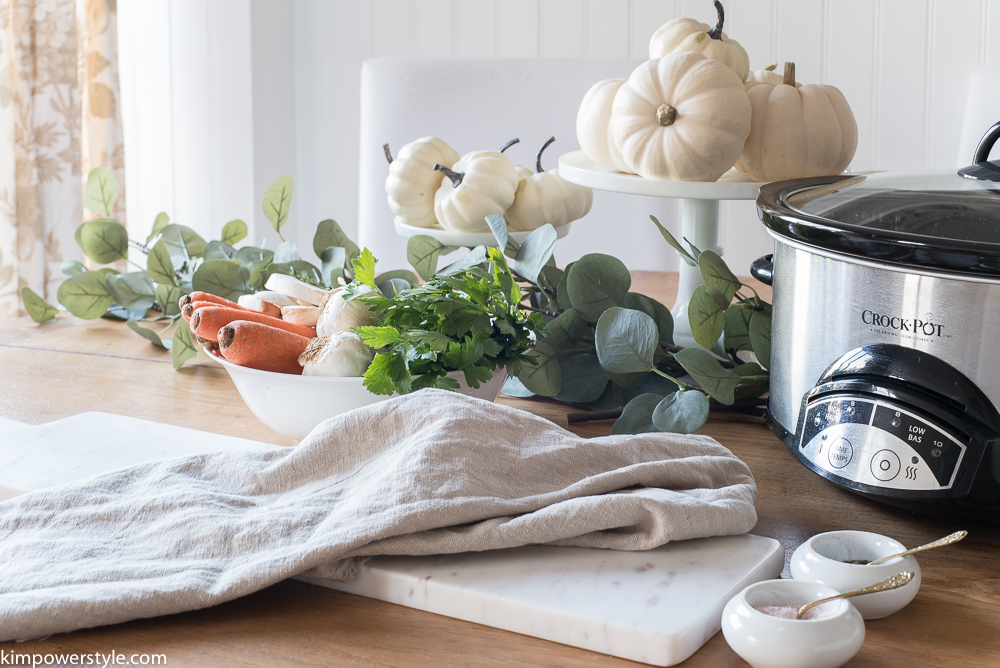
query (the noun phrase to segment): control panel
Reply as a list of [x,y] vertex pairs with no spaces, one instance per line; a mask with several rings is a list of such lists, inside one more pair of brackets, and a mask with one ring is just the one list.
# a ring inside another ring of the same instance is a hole
[[847,396],[818,399],[808,405],[799,444],[800,455],[818,467],[843,478],[868,486],[911,491],[935,491],[952,488],[967,445],[946,430],[911,412],[887,402]]

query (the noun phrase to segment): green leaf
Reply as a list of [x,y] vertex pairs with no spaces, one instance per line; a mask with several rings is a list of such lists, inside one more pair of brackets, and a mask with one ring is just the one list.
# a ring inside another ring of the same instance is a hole
[[511,265],[514,271],[531,282],[537,282],[539,273],[552,256],[557,240],[557,232],[551,224],[546,224],[531,232],[521,244]]
[[735,389],[739,381],[739,377],[734,371],[724,368],[715,357],[708,352],[699,348],[689,347],[681,350],[674,354],[674,358],[705,391],[719,402],[728,405],[733,403]]
[[[242,247],[236,251],[236,255],[234,259],[246,265],[252,265],[256,266],[260,263],[273,259],[274,252],[263,248],[253,247]],[[252,270],[254,267],[247,267]]]
[[613,382],[609,382],[606,387],[604,392],[601,397],[594,401],[584,405],[585,408],[596,411],[609,410],[623,407],[627,402],[624,395],[625,391]]
[[353,262],[353,271],[355,278],[359,283],[372,287],[376,287],[375,276],[376,260],[370,250],[365,248],[357,258]]
[[107,312],[103,317],[125,321],[132,320],[140,320],[146,316],[146,309],[131,309],[123,307],[117,304],[114,304],[108,308]]
[[703,426],[707,420],[709,412],[709,400],[704,394],[695,390],[684,391],[680,390],[663,398],[653,411],[653,423],[659,431],[672,433],[687,434],[694,433]]
[[385,326],[360,326],[352,328],[352,331],[359,335],[366,345],[374,349],[387,347],[394,343],[401,341],[400,333],[395,327]]
[[245,222],[239,219],[234,219],[226,224],[223,228],[221,238],[222,242],[231,246],[237,243],[246,237],[248,232],[248,228]]
[[151,243],[154,238],[164,230],[169,223],[170,217],[164,212],[160,212],[156,217],[151,231],[146,240],[147,245]]
[[402,362],[402,371],[406,371],[405,361],[390,355],[378,353],[364,374],[364,387],[374,394],[383,395],[390,395],[396,390],[395,383],[401,373],[400,362]]
[[[145,338],[155,345],[165,349],[169,349],[173,346],[168,345],[170,342],[165,343],[157,332],[140,326],[136,321],[131,319],[126,322],[126,326]],[[181,327],[186,327],[186,323],[181,322]]]
[[292,178],[286,174],[282,174],[266,190],[263,198],[262,205],[265,215],[281,237],[281,229],[287,221],[293,193],[293,185]]
[[639,387],[650,374],[646,371],[633,372],[629,373],[616,373],[605,370],[605,373],[610,381],[625,389],[630,389]]
[[640,384],[633,388],[625,388],[624,395],[626,402],[641,394],[647,393],[651,393],[663,396],[676,392],[679,389],[677,384],[655,373],[647,373]]
[[277,264],[285,264],[300,260],[301,258],[296,244],[291,241],[284,241],[278,245],[274,252],[273,261]]
[[155,297],[156,287],[147,271],[140,271],[110,276],[107,277],[106,282],[107,291],[117,304],[126,309],[144,311],[152,307]]
[[119,192],[119,184],[110,170],[102,166],[94,168],[89,172],[87,182],[83,194],[83,205],[89,210],[102,216],[111,217]]
[[557,293],[557,301],[560,309],[567,310],[573,307],[572,301],[569,295],[568,286],[568,276],[575,262],[567,265],[560,279],[556,289]]
[[109,306],[114,305],[114,299],[109,295],[106,285],[106,274],[99,272],[87,272],[67,279],[59,286],[56,299],[74,315],[83,319],[95,319],[105,315]]
[[630,309],[639,310],[652,317],[656,325],[660,340],[669,343],[673,343],[673,333],[674,321],[669,309],[655,299],[637,293],[629,292],[626,298],[625,307]]
[[654,394],[641,394],[633,399],[625,406],[622,414],[612,426],[611,433],[615,435],[620,434],[632,434],[649,433],[658,431],[652,420],[654,410],[664,397]]
[[724,324],[724,312],[706,286],[700,285],[695,288],[689,303],[688,316],[693,336],[697,344],[706,348],[711,348],[718,340],[722,333]]
[[41,323],[49,321],[55,318],[59,310],[33,291],[27,286],[21,286],[21,295],[25,310],[35,323]]
[[236,255],[235,249],[230,245],[224,242],[212,240],[205,247],[202,257],[207,260],[211,259],[230,260],[234,259]]
[[359,255],[360,251],[359,247],[353,242],[333,219],[327,219],[320,222],[315,233],[313,243],[314,251],[318,257],[326,247],[339,246],[345,248],[348,262],[352,261]]
[[250,285],[250,271],[238,262],[226,260],[206,260],[199,267],[192,278],[192,286],[194,290],[207,292],[236,302],[239,297],[252,292]]
[[147,270],[152,280],[159,284],[168,285],[174,285],[176,281],[174,269],[169,250],[162,238],[151,250],[147,257]]
[[128,235],[124,226],[119,221],[104,218],[92,220],[81,225],[78,232],[80,245],[90,259],[99,264],[107,264],[127,258],[128,242]]
[[451,274],[465,271],[486,261],[487,257],[487,250],[485,246],[480,245],[472,249],[465,255],[453,263],[444,268],[438,273],[442,275]]
[[255,263],[251,262],[243,265],[250,271],[250,285],[256,291],[263,290],[265,282],[271,273],[272,257],[268,258],[260,262]]
[[445,247],[441,242],[432,237],[424,235],[418,235],[410,238],[407,244],[407,259],[422,279],[429,280],[433,277],[437,270],[438,257]]
[[193,257],[201,257],[204,253],[207,243],[197,232],[183,225],[169,224],[162,231],[161,241],[164,242],[174,263],[174,267],[178,268]]
[[194,342],[188,324],[182,321],[177,326],[175,330],[171,345],[173,366],[175,370],[179,369],[189,360],[197,356],[198,350]]
[[545,342],[557,350],[566,350],[576,347],[578,343],[590,330],[586,323],[574,309],[568,309],[547,324]]
[[658,339],[656,326],[652,318],[640,311],[616,307],[612,307],[603,313],[597,323],[595,338],[597,353],[603,368],[612,373],[624,374],[651,370],[653,365],[653,355]]
[[64,276],[71,277],[86,272],[87,270],[86,266],[78,260],[72,259],[62,261],[60,269]]
[[603,312],[612,307],[623,306],[631,283],[631,277],[628,270],[621,261],[611,256],[600,254],[588,254],[573,264],[567,271],[567,290],[574,308],[587,320],[593,322],[597,321]]
[[770,368],[771,328],[771,324],[770,313],[763,311],[755,311],[751,318],[749,329],[749,335],[753,351],[761,365],[766,368]]
[[674,248],[685,262],[691,266],[697,266],[697,261],[673,236],[658,220],[655,216],[650,215],[650,218],[659,230],[662,237],[666,240],[668,244]]
[[390,298],[394,298],[406,291],[412,288],[410,283],[403,279],[396,278],[383,281],[380,276],[377,280],[379,281],[377,288],[382,294]]
[[416,274],[408,270],[394,270],[390,271],[384,272],[377,276],[377,280],[381,285],[381,282],[396,279],[404,280],[412,286],[418,286],[420,283],[419,279]]
[[585,353],[562,358],[559,363],[562,377],[560,391],[552,397],[559,401],[576,404],[588,403],[596,400],[601,397],[609,381],[602,368],[597,356],[591,353]]
[[171,284],[165,283],[161,283],[156,286],[155,298],[164,316],[172,316],[180,313],[179,301],[182,295],[181,289]]
[[347,257],[345,248],[338,246],[326,247],[320,254],[321,264],[321,273],[324,284],[328,287],[333,288],[337,283],[337,279],[344,277],[344,270],[346,265]]
[[711,290],[721,295],[727,305],[732,301],[733,297],[742,285],[741,281],[734,275],[720,256],[713,251],[707,250],[700,253],[698,261],[700,272],[705,285]]
[[537,365],[525,365],[517,376],[528,390],[543,396],[552,396],[560,391],[562,380],[557,351],[543,341],[539,341],[527,355],[537,360]]
[[749,327],[753,311],[737,304],[726,309],[724,316],[724,349],[728,351],[734,351],[751,350]]
[[749,362],[740,365],[734,368],[733,372],[742,379],[753,379],[765,377],[767,376],[767,372],[758,364],[754,362]]
[[497,242],[499,250],[505,249],[507,246],[509,235],[507,223],[503,215],[493,214],[486,217],[486,221],[490,228]]

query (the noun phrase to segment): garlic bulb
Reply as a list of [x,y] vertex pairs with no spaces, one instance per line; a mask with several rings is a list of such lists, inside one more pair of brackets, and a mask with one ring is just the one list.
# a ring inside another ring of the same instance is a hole
[[365,303],[359,300],[345,301],[342,288],[327,295],[320,306],[320,312],[316,326],[318,336],[330,336],[336,333],[349,330],[353,327],[372,325],[377,321],[377,315],[371,311]]
[[375,355],[375,351],[368,347],[356,333],[347,331],[335,333],[331,336],[319,336],[311,340],[303,353],[299,356],[298,361],[303,368],[302,375],[311,376],[362,376],[368,368]]

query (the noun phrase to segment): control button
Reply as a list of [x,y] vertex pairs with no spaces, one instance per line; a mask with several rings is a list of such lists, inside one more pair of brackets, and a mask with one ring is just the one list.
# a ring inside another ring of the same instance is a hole
[[870,467],[871,471],[875,478],[882,481],[889,481],[896,477],[900,472],[901,464],[899,457],[890,450],[884,449],[877,452],[872,458]]
[[847,439],[839,438],[830,445],[828,456],[831,466],[838,469],[843,468],[849,464],[853,456],[853,446]]
[[901,424],[901,419],[898,417],[896,417],[891,420],[891,426],[894,427],[899,427]]

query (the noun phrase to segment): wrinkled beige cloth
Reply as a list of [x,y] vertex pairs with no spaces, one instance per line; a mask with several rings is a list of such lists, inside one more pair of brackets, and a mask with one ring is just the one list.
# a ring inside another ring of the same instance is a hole
[[347,579],[369,555],[419,555],[489,550],[537,543],[641,551],[675,540],[745,533],[755,525],[755,484],[747,465],[710,437],[655,434],[583,439],[544,419],[519,410],[439,390],[426,390],[341,415],[321,424],[298,447],[273,451],[224,452],[146,463],[0,502],[0,640],[21,639],[206,607],[245,595],[297,574]]

